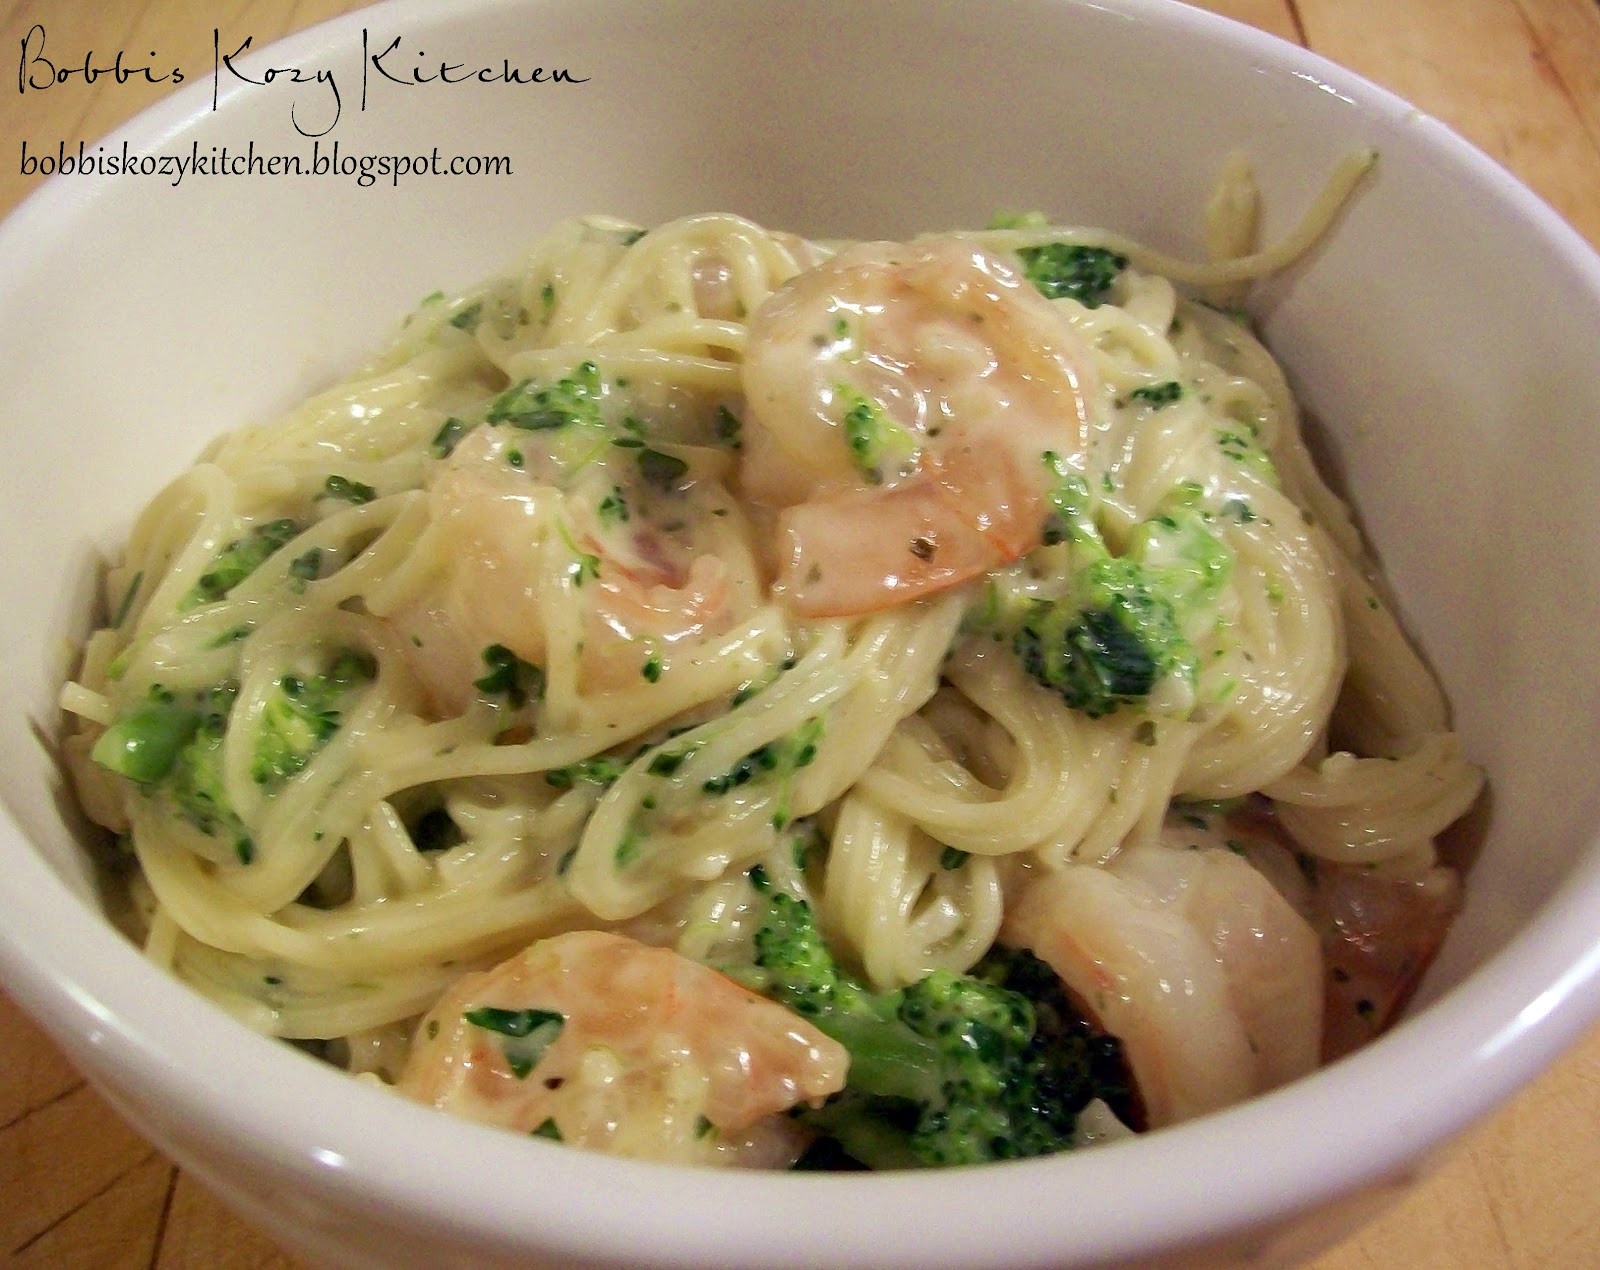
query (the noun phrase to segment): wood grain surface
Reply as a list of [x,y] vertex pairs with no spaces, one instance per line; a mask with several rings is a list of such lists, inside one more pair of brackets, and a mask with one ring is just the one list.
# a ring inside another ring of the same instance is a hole
[[[1600,7],[1595,0],[1211,0],[1203,6],[1298,42],[1400,93],[1447,123],[1519,175],[1590,240],[1600,245]],[[246,1226],[124,1124],[10,1001],[0,995],[0,1258],[12,1268],[227,1270],[295,1266],[270,1240]],[[1596,1030],[1546,1075],[1464,1139],[1443,1167],[1396,1209],[1313,1264],[1312,1270],[1526,1270],[1600,1266],[1600,1035]],[[0,0],[0,46],[15,56],[34,23],[46,23],[51,46],[63,54],[97,51],[97,63],[127,49],[127,65],[160,75],[173,66],[210,66],[212,29],[251,34],[256,47],[358,6],[341,0],[223,0],[219,3],[107,0],[69,5],[48,0]],[[171,84],[103,77],[91,87],[80,80],[43,92],[13,93],[4,75],[6,150],[0,158],[0,213],[7,212],[39,182],[20,175],[19,144],[94,141],[171,90]]]

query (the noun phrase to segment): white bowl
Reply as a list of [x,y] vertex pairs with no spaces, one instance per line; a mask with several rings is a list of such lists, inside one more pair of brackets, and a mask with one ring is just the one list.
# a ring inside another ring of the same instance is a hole
[[[0,968],[5,984],[134,1124],[288,1248],[330,1263],[377,1266],[937,1267],[1280,1263],[1320,1250],[1404,1187],[1439,1147],[1530,1079],[1600,1013],[1599,683],[1587,663],[1600,618],[1599,262],[1549,209],[1443,127],[1381,90],[1296,48],[1164,0],[749,4],[610,0],[434,1],[353,15],[288,41],[246,65],[334,70],[343,116],[317,143],[324,154],[509,154],[513,175],[358,181],[353,177],[57,178],[0,229],[0,317],[5,467],[0,649],[7,692],[0,729]],[[1452,693],[1467,749],[1491,774],[1487,831],[1462,914],[1405,1023],[1364,1051],[1278,1093],[1152,1137],[1077,1155],[940,1175],[720,1175],[622,1162],[482,1130],[359,1086],[288,1047],[256,1037],[147,964],[102,918],[95,877],[51,751],[64,641],[84,633],[98,551],[113,549],[137,508],[213,434],[284,408],[369,350],[419,295],[489,273],[559,215],[602,209],[643,221],[718,207],[812,234],[884,236],[985,221],[999,207],[1039,207],[1195,255],[1197,211],[1227,150],[1250,151],[1269,202],[1268,237],[1294,218],[1340,154],[1368,143],[1382,151],[1380,170],[1314,261],[1258,297],[1266,334],[1313,411],[1414,626]],[[194,82],[125,132],[133,154],[301,153],[332,116],[326,84],[271,84]],[[364,31],[375,53],[398,34],[405,63],[569,68],[583,83],[426,85],[360,84]]]

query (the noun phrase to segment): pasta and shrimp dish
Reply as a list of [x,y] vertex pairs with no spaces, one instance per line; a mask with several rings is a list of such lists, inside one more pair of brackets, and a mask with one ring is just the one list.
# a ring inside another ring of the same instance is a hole
[[1255,186],[1233,163],[1207,213],[1208,260],[1186,264],[1109,233],[1007,214],[985,229],[885,242],[814,242],[728,214],[693,215],[648,228],[594,216],[557,224],[503,277],[420,302],[384,352],[354,375],[275,420],[227,434],[148,504],[105,580],[105,612],[61,701],[72,723],[64,755],[86,814],[114,835],[137,935],[151,958],[249,1025],[426,1104],[521,1133],[652,1160],[765,1167],[898,1168],[1038,1155],[1178,1123],[1299,1078],[1377,1034],[1412,990],[1458,907],[1460,879],[1437,842],[1480,792],[1434,677],[1407,639],[1350,514],[1314,469],[1287,379],[1238,307],[1251,281],[1293,265],[1327,228],[1373,158],[1343,163],[1293,234],[1258,251]]

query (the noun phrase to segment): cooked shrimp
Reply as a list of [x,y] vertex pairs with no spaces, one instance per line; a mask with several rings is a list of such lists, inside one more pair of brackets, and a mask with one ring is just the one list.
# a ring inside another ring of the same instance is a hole
[[1323,1016],[1322,1059],[1325,1064],[1361,1048],[1390,1025],[1411,996],[1440,949],[1461,905],[1461,875],[1446,864],[1341,865],[1303,853],[1273,815],[1258,808],[1234,816],[1228,828],[1250,859],[1320,936],[1326,972],[1326,1008]]
[[1330,862],[1301,851],[1270,809],[1253,803],[1229,816],[1225,832],[1319,935],[1326,971],[1322,1063],[1332,1062],[1367,1043],[1390,1025],[1416,989],[1440,947],[1461,904],[1461,877],[1454,868],[1434,863],[1393,861],[1381,866]]
[[783,1168],[792,1164],[805,1145],[805,1135],[784,1112],[800,1103],[818,1104],[842,1087],[849,1060],[843,1048],[800,1017],[678,953],[599,931],[579,931],[543,940],[493,970],[464,977],[425,1016],[396,1087],[417,1100],[475,1120],[615,1154],[666,1161]]
[[1185,847],[1156,841],[1127,849],[1107,867],[1076,864],[1027,884],[1009,911],[1000,942],[1030,949],[1050,966],[1098,1025],[1121,1041],[1151,1128],[1169,1125],[1234,1103],[1308,1073],[1318,1064],[1322,1010],[1322,966],[1316,935],[1273,886],[1243,859],[1222,846]]
[[752,316],[743,372],[748,411],[740,476],[746,496],[777,511],[782,550],[775,587],[794,611],[811,616],[850,615],[877,610],[953,585],[1014,560],[1038,545],[1047,516],[1048,452],[1080,469],[1087,453],[1098,393],[1087,350],[1063,317],[1016,271],[972,243],[950,238],[858,245],[789,281]]
[[1328,997],[1323,1060],[1328,1063],[1363,1046],[1389,1026],[1414,991],[1439,948],[1460,905],[1460,876],[1451,868],[1435,866],[1414,877],[1398,877],[1357,867],[1319,864],[1309,919],[1320,932],[1329,968]]
[[544,666],[554,636],[578,659],[580,681],[591,690],[638,682],[644,662],[675,644],[722,632],[735,621],[740,608],[729,566],[705,537],[731,503],[715,472],[719,456],[695,453],[699,471],[685,461],[659,455],[674,475],[668,489],[640,474],[639,447],[614,447],[604,437],[572,472],[538,448],[537,433],[481,426],[462,440],[430,485],[430,510],[449,562],[438,589],[391,617],[407,636],[414,666],[442,710],[460,710],[471,696],[477,658],[485,645],[501,644],[527,662]]

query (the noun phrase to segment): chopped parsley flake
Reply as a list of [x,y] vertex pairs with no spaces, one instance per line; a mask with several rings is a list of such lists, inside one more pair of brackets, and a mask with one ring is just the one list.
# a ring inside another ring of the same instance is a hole
[[679,488],[683,478],[688,471],[688,463],[681,458],[645,446],[638,451],[637,462],[642,477],[652,486],[664,492],[671,492]]
[[630,518],[630,511],[624,491],[620,486],[613,486],[609,492],[602,498],[598,506],[598,512],[601,523],[609,527],[627,522]]
[[565,1016],[557,1012],[534,1008],[514,1010],[484,1005],[465,1012],[463,1018],[472,1025],[503,1037],[501,1048],[512,1074],[519,1080],[524,1079],[540,1062],[549,1046],[557,1039],[565,1023]]
[[1183,391],[1181,384],[1174,379],[1134,389],[1130,394],[1130,398],[1146,402],[1157,409],[1177,401],[1182,397]]
[[142,569],[134,575],[127,587],[115,613],[111,624],[113,628],[120,628],[131,610],[144,576]]
[[323,490],[319,497],[345,501],[358,505],[371,502],[378,494],[373,486],[353,480],[337,474],[330,474],[326,479]]
[[485,417],[490,426],[508,423],[515,427],[532,431],[561,429],[572,426],[598,426],[601,422],[599,410],[602,388],[598,365],[592,361],[585,361],[553,385],[540,387],[532,378],[525,378],[504,391],[491,403]]
[[628,760],[616,757],[601,755],[582,760],[562,767],[548,770],[545,774],[545,782],[556,789],[570,789],[580,783],[607,786],[621,776],[628,764]]
[[945,846],[940,855],[940,867],[945,870],[951,871],[961,868],[970,857],[970,853],[952,846]]
[[460,440],[470,431],[471,425],[456,417],[449,417],[443,423],[430,444],[430,452],[435,458],[442,459],[449,457]]
[[474,686],[488,696],[503,696],[513,709],[521,708],[531,696],[536,697],[543,691],[543,675],[539,668],[523,660],[503,644],[493,644],[484,648],[481,657],[489,672],[474,682]]
[[323,551],[321,547],[313,547],[295,559],[289,566],[288,575],[303,587],[304,583],[317,580],[320,576]]

